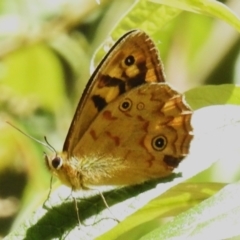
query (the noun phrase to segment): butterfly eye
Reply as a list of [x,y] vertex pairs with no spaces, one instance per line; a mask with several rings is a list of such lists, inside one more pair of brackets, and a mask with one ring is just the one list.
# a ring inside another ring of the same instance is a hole
[[155,149],[157,151],[161,151],[165,148],[167,144],[167,140],[164,136],[160,135],[161,136],[154,137],[152,140],[152,145],[153,149]]
[[124,61],[125,65],[130,66],[134,64],[135,60],[135,58],[131,55],[129,55]]
[[62,162],[62,158],[58,157],[56,157],[52,159],[51,164],[54,169],[58,169],[62,166],[63,160]]
[[132,105],[132,101],[130,99],[126,99],[120,104],[119,109],[124,112],[125,111],[126,111],[130,110]]

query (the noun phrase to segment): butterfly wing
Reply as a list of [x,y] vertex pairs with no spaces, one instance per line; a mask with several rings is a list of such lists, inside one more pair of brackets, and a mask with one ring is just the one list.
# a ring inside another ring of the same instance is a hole
[[71,156],[73,150],[83,135],[99,112],[111,102],[122,94],[137,86],[150,82],[164,82],[165,78],[163,72],[163,68],[160,61],[158,52],[153,42],[146,33],[139,30],[133,30],[121,37],[111,49],[96,69],[89,81],[86,87],[78,105],[68,133],[62,150],[66,152]]
[[183,96],[164,83],[147,83],[125,93],[107,105],[97,116],[74,149],[73,154],[74,158],[79,159],[78,167],[77,168],[81,175],[81,182],[84,186],[99,185],[127,185],[140,183],[155,178],[159,178],[169,175],[188,152],[192,134],[191,120],[192,112],[185,102]]

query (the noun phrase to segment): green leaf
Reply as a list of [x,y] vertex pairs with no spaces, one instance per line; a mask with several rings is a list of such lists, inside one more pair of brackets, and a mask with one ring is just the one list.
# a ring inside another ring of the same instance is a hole
[[173,221],[168,224],[165,224],[153,231],[140,238],[141,240],[158,239],[164,240],[164,239],[168,240],[172,239],[176,240],[181,239],[189,239],[193,240],[202,239],[209,239],[209,235],[213,239],[228,239],[232,237],[240,236],[240,224],[239,220],[240,216],[240,199],[239,195],[240,187],[239,181],[238,183],[228,185],[218,193],[212,197],[208,199],[191,209],[183,213],[176,217]]
[[210,85],[202,86],[195,88],[192,89],[186,92],[185,95],[187,101],[194,110],[199,109],[199,108],[213,105],[230,104],[240,105],[240,87],[233,84],[225,84],[221,85]]
[[225,5],[217,1],[207,0],[150,0],[153,2],[157,3],[162,4],[187,11],[189,11],[197,13],[206,14],[223,20],[234,27],[239,31],[240,31],[240,20],[238,16]]
[[[77,235],[79,239],[93,238],[104,232],[117,224],[116,219],[123,219],[128,215],[145,205],[149,200],[159,195],[159,192],[165,191],[176,182],[169,182],[169,186],[162,185],[158,180],[146,183],[142,185],[113,190],[109,192],[105,192],[104,196],[107,203],[111,208],[111,213],[106,207],[98,191],[82,191],[74,193],[74,197],[77,197],[78,201],[78,206],[81,223],[80,227],[78,224],[77,215],[74,201],[72,200],[71,191],[69,188],[63,186],[55,190],[47,201],[44,208],[42,206],[28,218],[25,222],[9,235],[9,239],[13,238],[36,239],[43,239],[62,238],[67,236],[70,238]],[[161,181],[169,181],[173,179],[174,175],[173,176]],[[177,177],[178,181],[180,180],[179,176],[175,175]],[[121,210],[125,208],[125,212]],[[102,190],[107,190],[103,188]]]
[[144,235],[156,228],[164,224],[168,225],[168,222],[172,220],[176,216],[180,213],[185,211],[190,208],[198,204],[211,196],[221,189],[226,184],[214,183],[198,183],[194,184],[190,183],[182,183],[172,188],[160,196],[149,202],[148,204],[138,211],[130,216],[111,230],[101,236],[97,238],[98,240],[111,239],[139,239],[139,237]]

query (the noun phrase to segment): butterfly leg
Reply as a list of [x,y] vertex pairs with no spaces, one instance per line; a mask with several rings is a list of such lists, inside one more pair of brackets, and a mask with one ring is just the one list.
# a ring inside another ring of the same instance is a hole
[[114,218],[114,220],[118,222],[119,224],[120,222],[121,221],[117,219],[112,212],[108,204],[107,203],[107,202],[103,194],[100,190],[96,189],[99,193],[99,194],[101,197],[105,205],[111,214]]
[[77,213],[77,217],[79,228],[81,224],[79,213],[79,208],[78,207],[76,198],[72,195],[74,201],[76,213]]
[[50,185],[48,195],[46,199],[43,204],[43,208],[47,210],[51,209],[47,206],[46,202],[49,200],[51,192],[52,192],[52,186],[53,180],[53,176],[51,176],[50,183]]

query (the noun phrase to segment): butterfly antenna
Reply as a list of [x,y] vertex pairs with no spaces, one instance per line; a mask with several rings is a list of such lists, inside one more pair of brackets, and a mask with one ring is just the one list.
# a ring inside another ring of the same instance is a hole
[[44,139],[49,149],[50,149],[57,154],[57,152],[53,146],[49,143],[46,136],[44,136]]
[[15,126],[11,123],[7,121],[5,122],[21,133],[27,137],[35,141],[36,142],[37,142],[46,147],[52,151],[56,152],[56,150],[50,145],[46,139],[46,137],[44,137],[44,138],[46,142],[46,143],[43,142],[27,134],[17,127]]

